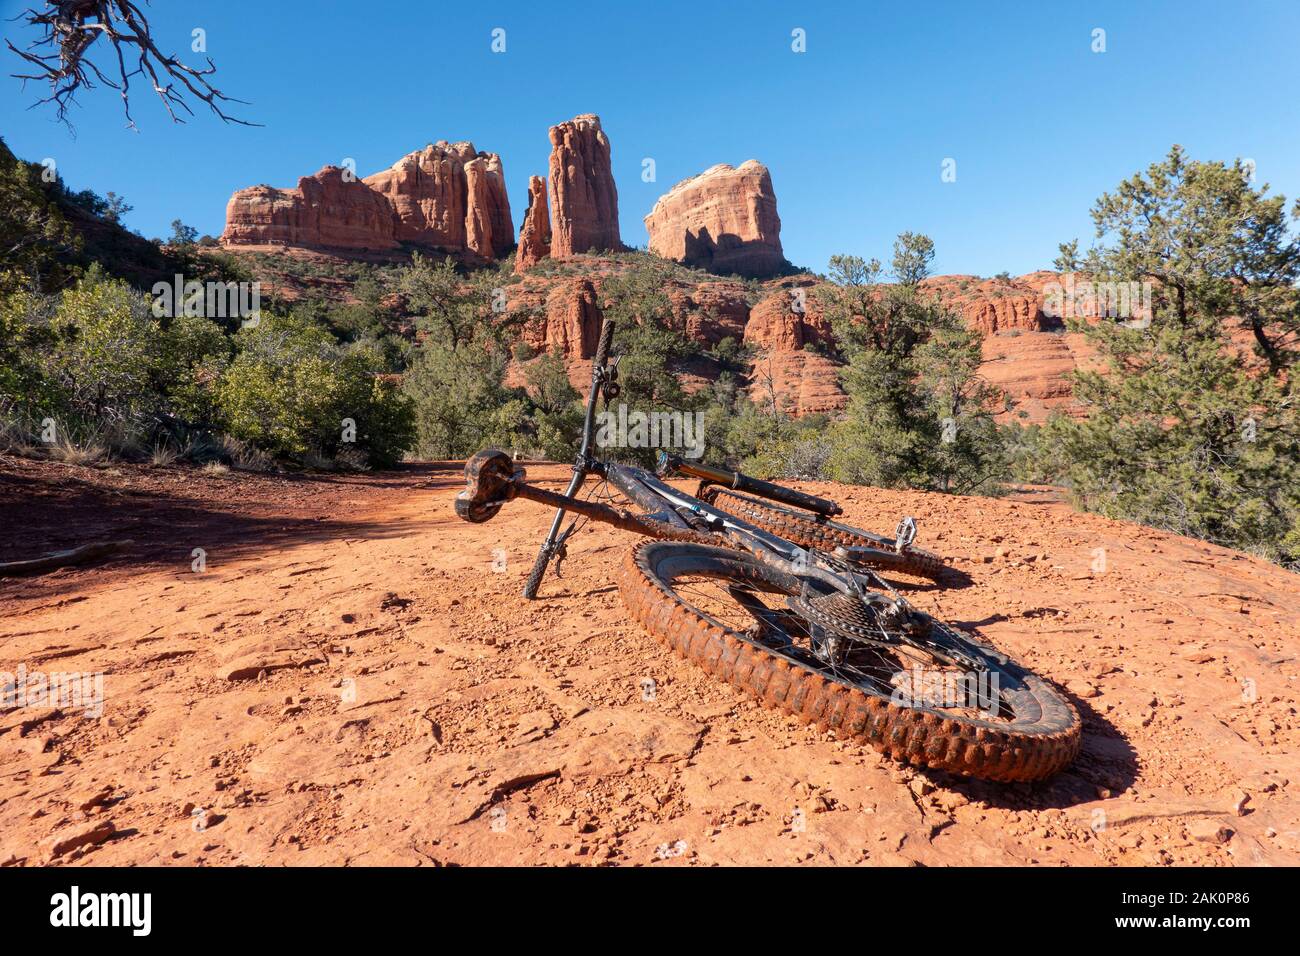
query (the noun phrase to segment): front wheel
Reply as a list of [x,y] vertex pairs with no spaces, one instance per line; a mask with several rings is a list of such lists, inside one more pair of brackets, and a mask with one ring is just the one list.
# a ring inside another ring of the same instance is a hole
[[876,569],[914,575],[938,582],[950,575],[951,571],[941,558],[930,552],[910,546],[900,552],[892,540],[846,525],[772,504],[766,501],[712,485],[701,492],[701,499],[760,528],[805,548],[832,552],[838,546],[860,549],[858,561]]
[[537,557],[524,586],[523,595],[526,599],[531,600],[535,599],[548,566],[551,555],[549,550],[543,545]]
[[795,610],[806,593],[800,579],[765,565],[746,554],[714,546],[648,540],[635,547],[624,565],[620,591],[633,617],[677,653],[757,698],[762,704],[859,741],[901,761],[995,781],[1035,781],[1054,775],[1071,763],[1079,750],[1081,726],[1076,709],[1040,678],[954,630],[930,619],[959,657],[981,661],[979,675],[954,665],[950,656],[925,652],[915,646],[851,642],[827,654],[827,633]]

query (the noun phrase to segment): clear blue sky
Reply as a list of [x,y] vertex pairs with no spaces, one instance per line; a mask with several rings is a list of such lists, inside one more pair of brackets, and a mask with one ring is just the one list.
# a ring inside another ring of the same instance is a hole
[[[1049,265],[1061,240],[1092,235],[1087,212],[1094,198],[1180,142],[1197,158],[1254,158],[1260,179],[1294,199],[1300,192],[1300,5],[1297,1],[1065,2],[788,3],[440,3],[261,0],[153,0],[152,18],[163,46],[188,54],[192,28],[203,27],[223,90],[252,102],[241,114],[267,125],[259,130],[226,125],[202,111],[184,126],[173,126],[145,88],[137,88],[133,109],[140,132],[127,131],[114,90],[84,94],[75,139],[53,121],[50,109],[26,110],[38,91],[20,92],[8,50],[0,134],[26,159],[55,158],[69,186],[122,193],[135,208],[126,223],[147,236],[164,235],[176,216],[206,233],[219,234],[232,190],[264,181],[280,186],[350,156],[366,176],[430,141],[467,139],[503,157],[516,228],[522,223],[528,175],[546,172],[548,126],[582,112],[598,112],[611,139],[624,242],[645,245],[642,217],[671,185],[716,163],[756,158],[771,168],[789,259],[820,271],[836,251],[887,257],[893,236],[904,229],[925,232],[937,242],[937,272],[1020,273]],[[6,38],[27,36],[10,18],[32,1],[0,0]],[[491,52],[491,30],[506,29],[506,53]],[[657,183],[640,179],[644,157],[657,160]],[[941,182],[943,159],[956,159],[957,182]],[[790,50],[794,28],[806,30],[807,52]],[[1092,53],[1094,27],[1106,30],[1106,53]]]

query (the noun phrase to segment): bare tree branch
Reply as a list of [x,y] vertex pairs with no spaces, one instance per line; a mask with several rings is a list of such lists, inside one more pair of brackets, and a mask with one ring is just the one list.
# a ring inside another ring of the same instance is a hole
[[[217,70],[210,57],[205,68],[190,67],[173,54],[163,54],[156,44],[147,19],[133,0],[47,0],[40,9],[30,8],[18,16],[42,32],[26,49],[17,48],[11,40],[5,44],[35,72],[11,74],[22,81],[42,81],[49,84],[50,94],[32,105],[55,104],[57,120],[69,125],[68,109],[76,104],[76,94],[101,84],[119,92],[129,127],[136,128],[130,111],[129,90],[131,77],[144,76],[174,122],[186,121],[177,111],[194,116],[186,97],[203,102],[225,122],[249,126],[261,125],[226,114],[223,103],[248,104],[223,93],[208,80]],[[113,49],[116,73],[107,73],[89,57],[102,36]]]

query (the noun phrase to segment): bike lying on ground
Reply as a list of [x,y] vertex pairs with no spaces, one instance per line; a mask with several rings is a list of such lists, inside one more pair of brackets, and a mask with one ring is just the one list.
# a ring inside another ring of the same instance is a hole
[[[905,517],[892,540],[831,521],[842,509],[831,501],[743,475],[660,455],[658,473],[596,458],[591,453],[596,404],[618,397],[617,360],[609,361],[613,322],[605,321],[594,361],[581,443],[567,491],[562,495],[527,483],[525,474],[505,452],[487,448],[466,462],[466,488],[455,499],[456,514],[469,522],[487,522],[509,501],[522,497],[558,509],[525,587],[525,597],[534,598],[551,559],[563,560],[567,542],[586,519],[603,522],[650,538],[631,549],[621,573],[621,595],[636,621],[677,653],[758,698],[765,705],[872,746],[897,760],[996,781],[1031,781],[1046,778],[1072,763],[1080,745],[1080,720],[1073,706],[1045,682],[988,645],[910,605],[883,573],[917,575],[940,581],[946,572],[941,559],[912,546],[916,522]],[[636,511],[576,495],[592,474],[617,489]],[[683,493],[662,480],[678,475],[700,479],[697,495]],[[578,516],[564,528],[566,512]]]

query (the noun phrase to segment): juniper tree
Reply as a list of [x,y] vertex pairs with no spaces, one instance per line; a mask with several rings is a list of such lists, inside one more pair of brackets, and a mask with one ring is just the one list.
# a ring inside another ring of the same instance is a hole
[[[1083,269],[1098,276],[1154,283],[1151,323],[1143,329],[1107,320],[1073,323],[1096,350],[1102,367],[1074,373],[1074,394],[1084,413],[1079,420],[1057,415],[1043,431],[1045,453],[1082,507],[1259,553],[1288,564],[1300,563],[1300,400],[1294,376],[1294,350],[1299,329],[1295,283],[1300,273],[1300,243],[1288,232],[1284,198],[1251,186],[1248,165],[1189,161],[1176,145],[1165,160],[1123,182],[1115,193],[1102,195],[1092,211],[1100,242],[1083,260]],[[1233,331],[1242,327],[1250,334],[1245,342]]]
[[1001,394],[979,376],[980,335],[921,288],[935,251],[930,238],[906,232],[895,242],[892,269],[895,285],[880,286],[883,270],[879,261],[839,255],[830,260],[831,287],[825,293],[827,315],[847,365],[841,377],[849,402],[844,419],[831,428],[828,473],[837,480],[886,486],[919,487],[961,493],[996,490],[1002,455],[993,419]]
[[1076,244],[1063,244],[1060,264],[1076,265],[1097,277],[1152,282],[1163,312],[1185,322],[1193,312],[1236,321],[1249,332],[1256,348],[1275,376],[1291,364],[1300,338],[1300,237],[1290,230],[1291,221],[1300,215],[1300,202],[1288,216],[1285,197],[1268,195],[1269,186],[1254,187],[1255,166],[1239,159],[1230,164],[1190,160],[1176,144],[1165,159],[1122,182],[1113,193],[1104,193],[1091,210],[1098,243],[1079,259]]

